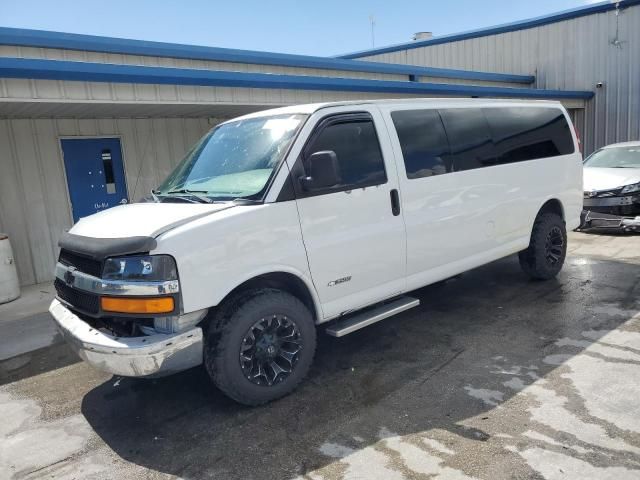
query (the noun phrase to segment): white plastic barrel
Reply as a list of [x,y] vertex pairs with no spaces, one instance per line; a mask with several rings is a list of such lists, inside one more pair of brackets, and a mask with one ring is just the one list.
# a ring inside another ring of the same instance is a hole
[[8,236],[5,234],[0,233],[0,304],[8,302],[18,298],[20,294],[20,290],[17,272],[10,242]]

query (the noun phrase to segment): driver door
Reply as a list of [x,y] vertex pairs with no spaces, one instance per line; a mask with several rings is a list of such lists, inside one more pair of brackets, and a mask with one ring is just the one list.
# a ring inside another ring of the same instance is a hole
[[[405,228],[400,208],[397,174],[387,133],[376,109],[365,111],[325,114],[319,118],[292,171],[302,232],[312,278],[321,301],[325,320],[350,311],[402,293],[405,285],[406,255]],[[319,188],[310,187],[300,179],[308,180],[312,169],[318,174],[316,164],[310,169],[309,158],[317,152],[333,152],[339,179],[335,185]]]

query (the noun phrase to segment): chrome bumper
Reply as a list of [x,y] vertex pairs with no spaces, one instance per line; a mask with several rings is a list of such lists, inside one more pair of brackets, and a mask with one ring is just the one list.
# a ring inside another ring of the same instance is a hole
[[55,298],[49,309],[59,330],[68,344],[82,359],[96,368],[117,375],[135,377],[164,376],[184,370],[201,364],[203,360],[203,334],[201,328],[196,327],[182,333],[172,334],[158,334],[140,337],[121,338],[110,335],[95,329],[81,319]]

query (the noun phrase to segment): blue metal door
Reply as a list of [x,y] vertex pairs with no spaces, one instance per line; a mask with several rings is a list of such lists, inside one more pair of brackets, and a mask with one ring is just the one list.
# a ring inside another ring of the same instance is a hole
[[120,142],[118,138],[93,138],[91,139],[62,139],[61,142],[74,222],[91,214],[122,204],[128,203],[128,197],[125,179]]

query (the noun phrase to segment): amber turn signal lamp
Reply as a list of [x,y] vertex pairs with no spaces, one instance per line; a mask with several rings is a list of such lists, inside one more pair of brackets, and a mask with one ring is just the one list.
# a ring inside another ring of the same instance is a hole
[[101,297],[101,306],[103,311],[120,313],[135,314],[169,313],[173,311],[175,306],[173,297],[136,298],[126,297]]

